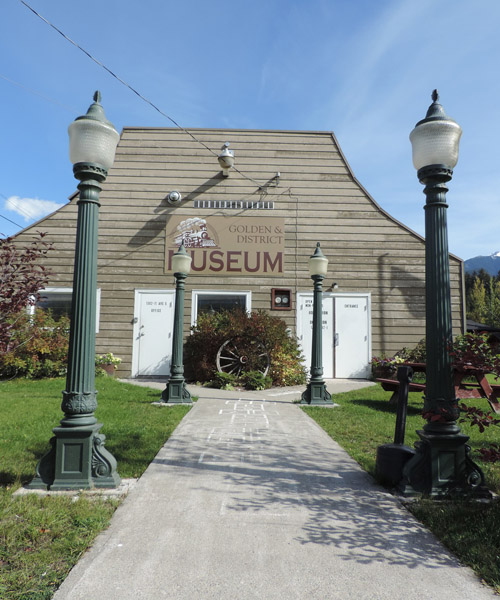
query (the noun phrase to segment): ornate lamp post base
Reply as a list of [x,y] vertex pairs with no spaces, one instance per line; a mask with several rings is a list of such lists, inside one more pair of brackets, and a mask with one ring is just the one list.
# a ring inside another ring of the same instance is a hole
[[472,460],[469,455],[471,449],[466,443],[470,437],[461,433],[455,425],[450,433],[423,430],[417,431],[421,441],[415,444],[417,452],[404,467],[402,479],[399,486],[400,491],[406,496],[419,496],[423,494],[433,497],[492,498],[491,492],[484,486],[484,476],[482,471]]
[[330,394],[327,390],[324,381],[311,381],[308,384],[306,390],[302,393],[301,400],[301,404],[315,405],[319,406],[324,405],[334,405]]
[[161,396],[162,402],[170,404],[192,404],[191,394],[186,387],[184,379],[180,380],[174,380],[172,377],[167,383],[166,387]]
[[116,471],[116,459],[105,449],[105,435],[98,433],[102,426],[101,422],[96,424],[73,427],[60,426],[53,429],[55,436],[50,440],[51,448],[47,454],[40,460],[36,470],[36,477],[26,486],[30,489],[48,489],[52,491],[78,489],[107,488],[116,488],[122,480]]

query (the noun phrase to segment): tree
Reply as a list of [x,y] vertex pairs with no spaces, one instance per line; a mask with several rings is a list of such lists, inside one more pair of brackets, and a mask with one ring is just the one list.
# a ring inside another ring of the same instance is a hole
[[478,273],[466,274],[465,280],[466,290],[467,318],[495,327],[500,327],[500,278],[489,275],[483,268]]
[[477,277],[475,277],[472,284],[472,287],[469,292],[467,299],[467,317],[474,321],[481,323],[484,322],[487,313],[486,300],[486,291],[483,282]]
[[489,301],[487,306],[486,324],[496,327],[500,327],[500,282],[497,281],[492,277],[489,284]]
[[38,232],[29,246],[19,246],[11,236],[0,240],[0,354],[12,349],[14,336],[10,335],[15,328],[20,316],[24,314],[28,306],[34,306],[40,298],[40,290],[45,287],[48,282],[51,273],[42,263],[43,259],[52,248],[52,244],[44,241],[45,233]]

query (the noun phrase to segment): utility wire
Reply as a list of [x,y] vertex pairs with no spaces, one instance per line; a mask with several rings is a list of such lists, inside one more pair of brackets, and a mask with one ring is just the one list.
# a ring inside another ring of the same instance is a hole
[[2,193],[0,193],[0,195],[4,198],[6,202],[10,202],[15,207],[16,211],[26,218],[32,220],[34,220],[34,218],[25,208],[21,206],[16,202],[12,196],[9,198]]
[[68,107],[60,102],[26,86],[1,74],[0,73],[0,78],[1,78],[10,83],[23,89],[32,94],[40,97],[50,102],[63,108],[69,112],[73,114],[77,111],[76,110]]
[[2,218],[11,223],[22,229],[25,227],[15,222],[1,214],[0,213],[0,218]]
[[[77,43],[69,37],[57,27],[36,11],[24,0],[19,0],[23,5],[58,33],[66,40],[81,51],[94,62],[101,67],[113,77],[164,117],[202,146],[214,156],[218,156],[218,154],[188,130],[183,127],[171,117],[165,113],[157,106],[125,81],[118,76],[105,65]],[[233,166],[233,169],[243,177],[255,184],[260,188],[264,185],[249,177]]]

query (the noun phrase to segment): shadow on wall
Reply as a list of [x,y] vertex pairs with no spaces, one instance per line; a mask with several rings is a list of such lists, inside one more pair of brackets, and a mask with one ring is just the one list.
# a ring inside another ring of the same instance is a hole
[[[136,247],[144,246],[149,243],[155,238],[164,232],[166,224],[170,215],[173,214],[177,207],[169,204],[167,200],[168,193],[162,200],[160,204],[153,212],[162,214],[147,221],[129,241],[127,246]],[[213,187],[226,180],[219,171],[214,177],[209,179],[192,191],[183,196],[180,206],[184,208],[186,203],[193,201],[202,195],[207,193]],[[266,189],[258,189],[248,194],[239,200],[246,200],[254,196],[259,195],[261,199],[267,195]],[[249,209],[244,209],[240,211],[234,211],[235,216]],[[227,214],[222,212],[221,215]],[[182,190],[178,190],[183,194]],[[214,215],[218,213],[210,213]]]
[[411,273],[411,265],[406,269],[388,265],[390,255],[386,253],[379,256],[378,261],[378,282],[381,316],[381,352],[384,353],[388,351],[387,331],[386,321],[393,318],[393,308],[387,308],[390,304],[396,300],[404,303],[409,318],[422,320],[422,326],[425,327],[425,277],[415,275]]

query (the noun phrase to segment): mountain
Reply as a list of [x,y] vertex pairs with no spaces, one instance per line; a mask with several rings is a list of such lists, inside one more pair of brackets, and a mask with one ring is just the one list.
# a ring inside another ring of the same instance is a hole
[[496,276],[500,270],[500,251],[489,256],[479,256],[468,259],[464,261],[465,271],[466,273],[470,273],[483,269],[491,275]]

